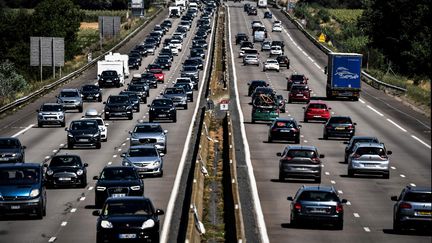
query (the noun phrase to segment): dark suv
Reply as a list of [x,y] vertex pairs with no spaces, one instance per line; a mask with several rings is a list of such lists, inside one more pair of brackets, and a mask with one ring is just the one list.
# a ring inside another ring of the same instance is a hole
[[25,151],[26,146],[22,146],[21,143],[18,138],[10,137],[0,137],[0,163],[9,163],[24,162],[25,156]]
[[287,80],[287,90],[290,91],[293,84],[307,84],[308,78],[306,78],[306,76],[302,74],[292,74],[291,76],[286,78]]
[[81,120],[75,120],[71,122],[69,128],[64,128],[67,132],[67,141],[68,149],[73,149],[75,145],[87,145],[94,146],[98,149],[102,148],[101,147],[101,135],[97,121],[93,119],[85,119]]
[[252,81],[248,83],[248,96],[251,96],[253,92],[254,92],[257,87],[266,87],[270,85],[265,81],[263,80],[252,80]]
[[406,229],[417,228],[430,229],[432,225],[432,191],[431,187],[418,187],[406,186],[402,191],[399,197],[395,196],[391,196],[391,200],[397,202],[394,204],[393,215],[393,227],[394,231],[398,232],[402,231]]
[[304,102],[309,103],[310,101],[310,96],[311,90],[307,85],[303,84],[293,84],[290,89],[288,99],[288,103],[291,103],[295,101],[298,102]]
[[177,117],[176,108],[173,101],[170,99],[164,98],[160,98],[158,99],[154,99],[151,105],[147,105],[150,107],[149,114],[149,122],[153,122],[155,120],[171,120],[175,123],[177,121]]
[[320,158],[324,158],[324,155],[318,153],[318,149],[314,146],[287,145],[282,153],[275,154],[280,157],[279,164],[279,180],[282,181],[289,177],[294,178],[309,178],[314,179],[316,183],[321,183],[321,171],[322,163]]
[[323,139],[327,139],[330,137],[337,137],[350,138],[354,136],[355,134],[355,129],[356,123],[353,123],[350,117],[348,116],[332,116],[326,123],[324,126]]
[[101,102],[102,100],[102,93],[100,87],[97,85],[88,84],[81,87],[81,91],[82,99],[88,101],[96,101]]
[[345,199],[340,199],[336,190],[334,187],[324,186],[307,186],[303,185],[297,192],[294,198],[290,196],[286,199],[293,202],[291,202],[290,224],[294,227],[299,226],[303,223],[310,222],[309,224],[315,225],[317,222],[332,223],[336,229],[341,230],[343,229],[343,214],[344,216],[343,204],[348,201]]
[[278,62],[280,67],[285,66],[286,66],[288,70],[290,67],[290,59],[285,55],[280,55],[276,57],[276,59]]
[[39,219],[42,219],[46,214],[46,205],[47,201],[46,190],[44,185],[43,168],[39,163],[8,163],[6,164],[0,164],[0,190],[1,194],[0,207],[0,216],[7,214],[20,214],[24,215],[33,214]]
[[268,135],[268,142],[270,143],[274,141],[275,140],[285,140],[292,141],[297,144],[300,143],[300,131],[301,125],[297,124],[297,122],[294,118],[290,117],[292,118],[276,118],[272,123],[269,128]]
[[104,101],[105,107],[104,109],[105,119],[108,120],[112,117],[126,117],[130,120],[134,119],[133,118],[133,105],[129,98],[129,96],[125,95],[111,95],[105,103]]
[[111,70],[105,70],[107,71],[103,71],[99,76],[98,74],[98,85],[101,87],[107,86],[111,86],[120,87],[121,85],[120,78],[120,74],[117,73],[117,71]]

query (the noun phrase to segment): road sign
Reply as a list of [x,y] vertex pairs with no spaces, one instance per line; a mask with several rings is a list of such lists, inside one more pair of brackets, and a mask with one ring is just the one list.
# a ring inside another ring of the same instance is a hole
[[326,35],[323,33],[321,33],[318,39],[318,41],[322,43],[326,42]]
[[220,110],[225,111],[229,110],[229,107],[228,103],[229,105],[229,100],[224,100],[226,99],[220,101]]

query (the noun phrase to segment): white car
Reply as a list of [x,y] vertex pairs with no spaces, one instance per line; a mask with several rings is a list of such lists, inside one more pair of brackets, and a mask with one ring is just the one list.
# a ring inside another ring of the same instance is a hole
[[89,119],[96,120],[98,124],[99,129],[101,134],[101,141],[107,141],[108,137],[108,132],[107,128],[109,125],[107,122],[106,124],[102,118],[101,118],[96,109],[90,109],[86,111],[85,116],[84,116],[80,119]]
[[272,32],[282,32],[282,28],[281,24],[274,24],[272,28]]
[[179,50],[175,47],[174,46],[170,46],[171,52],[174,53],[172,54],[177,56],[179,52]]
[[177,39],[172,39],[169,44],[170,47],[174,47],[178,49],[179,53],[182,49],[182,41],[181,41]]
[[270,51],[271,47],[271,45],[270,41],[264,41],[261,46],[261,51]]
[[246,65],[255,65],[259,66],[259,59],[257,55],[247,55],[245,56],[244,56],[243,60],[243,64]]
[[283,54],[282,48],[279,46],[272,46],[270,50],[270,56],[274,55],[278,56]]
[[272,70],[276,70],[278,73],[280,69],[278,61],[275,59],[267,59],[263,66],[263,71]]

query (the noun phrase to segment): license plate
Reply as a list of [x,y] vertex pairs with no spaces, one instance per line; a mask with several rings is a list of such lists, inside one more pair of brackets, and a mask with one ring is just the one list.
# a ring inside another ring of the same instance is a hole
[[373,164],[363,164],[364,167],[375,167],[375,165]]
[[12,204],[11,209],[15,210],[20,209],[20,205],[13,205]]
[[308,169],[304,167],[297,167],[294,169],[299,170],[303,171]]
[[285,133],[290,132],[290,130],[284,129],[282,130],[280,130],[280,132],[284,132]]
[[301,97],[304,95],[302,94],[298,94],[295,96]]
[[0,161],[7,161],[9,159],[7,158],[0,158]]
[[124,197],[127,195],[123,193],[121,194],[112,194],[112,197],[116,198],[119,197]]
[[57,118],[52,117],[48,117],[47,120],[55,120]]
[[104,82],[110,83],[113,81],[111,80],[107,80]]
[[166,117],[168,115],[164,114],[160,114],[157,116],[162,117]]
[[119,112],[115,113],[112,114],[114,115],[123,115],[123,113]]
[[59,178],[60,181],[69,181],[72,179],[70,178]]
[[320,118],[322,116],[318,115],[315,115],[312,117],[316,118]]
[[432,214],[430,211],[419,211],[418,214],[424,216],[431,216]]
[[94,99],[94,97],[93,96],[89,96],[86,98],[90,99]]
[[119,234],[119,238],[122,239],[132,239],[136,238],[136,234]]
[[88,139],[79,139],[80,142],[88,142],[90,140]]
[[336,127],[335,130],[345,130],[345,128],[343,127]]

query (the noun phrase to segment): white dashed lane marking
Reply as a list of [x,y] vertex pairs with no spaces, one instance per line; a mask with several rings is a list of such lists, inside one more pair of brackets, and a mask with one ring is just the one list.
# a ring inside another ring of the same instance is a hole
[[52,237],[47,241],[50,242],[54,242],[56,239],[56,237]]
[[416,184],[412,183],[410,183],[410,186],[415,187],[416,187]]
[[424,145],[428,148],[431,149],[431,145],[428,144],[423,141],[417,137],[413,135],[410,136],[413,138]]
[[353,216],[357,218],[359,218],[361,216],[357,213],[353,213]]
[[72,213],[76,212],[78,210],[75,208],[73,208],[69,211]]
[[406,176],[404,174],[400,174],[400,177],[405,178]]
[[368,227],[363,227],[364,231],[369,232],[370,232],[370,228]]
[[368,105],[367,106],[367,107],[379,115],[383,117],[384,115],[372,107]]
[[332,183],[330,184],[335,184],[337,183],[333,180],[329,181]]
[[391,165],[391,169],[396,170],[396,167],[392,166]]
[[402,127],[390,119],[385,119],[388,121],[398,128],[404,132],[407,132],[407,130]]
[[66,220],[65,222],[64,220],[61,224],[62,227],[66,226],[67,224]]

